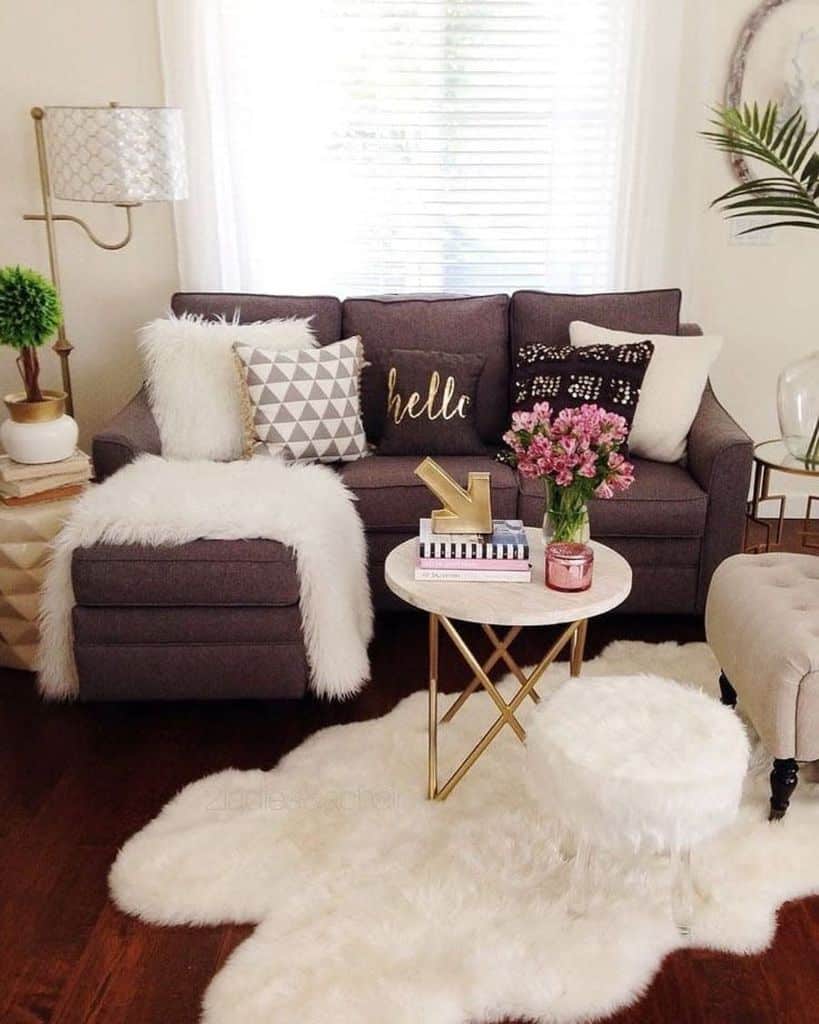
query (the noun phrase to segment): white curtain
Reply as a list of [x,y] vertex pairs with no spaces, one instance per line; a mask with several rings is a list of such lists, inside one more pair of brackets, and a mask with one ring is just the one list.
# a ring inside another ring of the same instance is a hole
[[584,291],[646,284],[669,198],[660,179],[664,162],[652,145],[664,122],[646,114],[666,97],[676,74],[673,26],[663,24],[664,14],[680,7],[677,0],[444,0],[158,0],[167,102],[184,108],[190,169],[190,200],[176,206],[181,283],[184,289],[346,294],[419,291],[476,293],[527,287]]
[[[675,182],[675,147],[680,144],[679,92],[682,50],[685,29],[684,0],[631,0],[630,54],[625,85],[617,205],[616,254],[612,284],[616,289],[636,289],[679,285],[683,261],[672,227],[672,192]],[[696,146],[698,141],[694,133],[683,145]]]

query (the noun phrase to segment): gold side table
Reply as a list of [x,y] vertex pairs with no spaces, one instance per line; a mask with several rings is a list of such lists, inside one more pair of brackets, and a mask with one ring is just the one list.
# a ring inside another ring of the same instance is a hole
[[[539,700],[535,685],[565,646],[571,643],[570,674],[580,675],[588,620],[621,604],[631,591],[632,573],[627,561],[607,546],[594,542],[594,575],[592,587],[583,593],[562,593],[547,589],[544,582],[545,556],[541,530],[527,528],[533,570],[531,583],[498,583],[415,581],[414,573],[417,556],[417,540],[406,541],[392,550],[385,563],[385,580],[390,590],[409,604],[429,613],[428,799],[445,800],[506,725],[522,743],[527,735],[515,713],[526,699]],[[496,705],[499,715],[442,786],[438,785],[438,684],[440,628],[449,636],[474,676],[439,721],[449,723],[471,694],[482,687]],[[535,668],[527,675],[514,659],[509,648],[524,627],[561,625],[565,627]],[[478,623],[492,644],[493,652],[482,664],[454,625],[455,621]],[[490,678],[491,671],[501,661],[518,680],[518,690],[508,703]],[[504,627],[505,633],[501,636],[494,627]]]
[[[759,443],[754,446],[751,497],[747,504],[745,531],[743,542],[744,551],[751,553],[769,552],[772,547],[781,545],[786,501],[786,494],[771,494],[771,474],[775,472],[814,478],[819,482],[819,465],[809,469],[801,460],[794,457],[780,438]],[[819,550],[819,522],[815,525],[812,517],[813,503],[819,504],[819,495],[808,495],[805,514],[800,532],[803,548]],[[778,502],[778,516],[775,526],[761,518],[759,506],[764,502]],[[765,540],[759,543],[748,545],[750,524],[761,526],[765,531]]]
[[0,666],[31,671],[35,668],[39,635],[37,619],[39,610],[39,593],[51,541],[59,531],[73,504],[73,498],[60,501],[14,507],[0,505]]

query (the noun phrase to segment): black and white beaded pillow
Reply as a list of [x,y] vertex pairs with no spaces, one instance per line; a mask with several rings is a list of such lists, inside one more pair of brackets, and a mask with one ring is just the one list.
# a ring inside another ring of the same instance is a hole
[[513,377],[512,406],[514,410],[530,411],[535,403],[547,401],[555,412],[585,404],[594,404],[624,417],[630,431],[644,377],[654,350],[653,342],[647,341],[624,345],[594,345],[581,348],[569,346],[551,347],[539,342],[521,347],[516,355]]

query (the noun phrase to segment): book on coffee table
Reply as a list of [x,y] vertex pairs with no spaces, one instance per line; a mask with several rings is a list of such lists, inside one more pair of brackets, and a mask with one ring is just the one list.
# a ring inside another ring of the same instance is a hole
[[439,569],[425,568],[416,564],[414,576],[415,580],[420,581],[506,583],[527,583],[531,581],[531,567],[527,562],[522,568],[512,570],[505,568],[488,570],[474,569]]
[[462,559],[518,561],[528,561],[529,549],[525,528],[521,519],[494,519],[492,534],[446,534],[433,532],[430,518],[423,518],[419,524],[419,557],[423,559]]
[[419,581],[507,583],[525,583],[531,580],[528,540],[522,520],[494,520],[492,534],[469,534],[465,535],[437,534],[433,531],[430,519],[421,519],[419,526],[418,555],[415,568],[415,579]]

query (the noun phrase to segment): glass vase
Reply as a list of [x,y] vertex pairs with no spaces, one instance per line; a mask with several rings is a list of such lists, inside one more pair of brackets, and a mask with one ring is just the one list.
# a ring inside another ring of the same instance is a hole
[[782,439],[792,455],[810,467],[819,465],[819,350],[785,368],[779,376],[777,401],[779,422]]
[[546,490],[546,507],[542,528],[544,544],[568,542],[575,543],[586,543],[590,538],[590,529],[587,503],[570,489],[558,487],[547,480],[545,484]]

